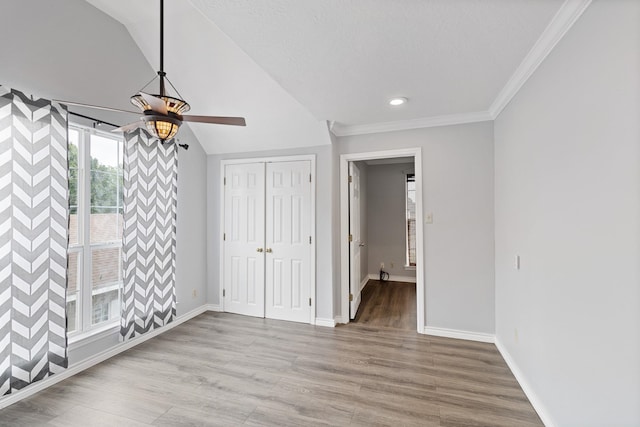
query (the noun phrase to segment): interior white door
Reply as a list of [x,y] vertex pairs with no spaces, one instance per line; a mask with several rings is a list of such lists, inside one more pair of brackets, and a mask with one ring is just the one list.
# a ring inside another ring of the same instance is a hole
[[266,300],[265,309],[267,318],[304,322],[310,322],[311,248],[311,161],[267,162],[266,171],[266,258],[265,290]]
[[224,243],[223,247],[224,311],[259,317],[264,317],[264,298],[265,284],[264,280],[265,198],[265,163],[250,163],[229,165],[225,165],[224,206]]
[[362,280],[361,275],[361,253],[360,249],[364,243],[361,238],[360,225],[361,218],[360,179],[360,171],[354,162],[349,162],[350,176],[350,183],[349,190],[350,200],[349,205],[350,233],[351,237],[350,242],[350,294],[352,295],[350,305],[350,318],[354,319],[356,315],[361,299],[360,285]]

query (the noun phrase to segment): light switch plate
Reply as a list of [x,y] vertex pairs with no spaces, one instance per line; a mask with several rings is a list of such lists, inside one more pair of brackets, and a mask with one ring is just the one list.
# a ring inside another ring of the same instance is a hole
[[425,219],[425,223],[430,224],[434,223],[433,222],[433,214],[434,213],[430,212],[426,214]]

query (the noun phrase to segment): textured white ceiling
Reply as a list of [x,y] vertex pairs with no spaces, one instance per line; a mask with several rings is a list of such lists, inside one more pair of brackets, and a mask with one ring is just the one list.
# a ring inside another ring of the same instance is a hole
[[[193,0],[166,0],[165,68],[168,76],[192,106],[192,114],[241,115],[247,117],[247,129],[196,124],[190,125],[208,154],[329,144],[325,121],[346,125],[362,125],[486,111],[562,5],[562,0]],[[158,1],[86,0],[124,24],[150,63],[157,69],[158,57]],[[409,103],[399,108],[388,107],[387,100],[395,96],[409,97]]]
[[[197,7],[317,118],[352,125],[411,119],[488,110],[490,105],[562,4],[562,0],[230,0],[191,0]],[[387,104],[387,99],[403,95],[411,100],[405,107],[392,109]]]

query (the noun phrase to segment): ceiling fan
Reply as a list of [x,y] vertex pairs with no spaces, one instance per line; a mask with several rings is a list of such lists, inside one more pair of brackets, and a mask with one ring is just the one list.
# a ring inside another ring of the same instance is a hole
[[[190,108],[189,104],[184,100],[166,76],[164,69],[164,0],[160,0],[160,68],[156,76],[136,94],[130,97],[131,103],[140,109],[143,114],[138,121],[123,126],[111,131],[128,133],[138,128],[145,128],[151,134],[156,137],[162,142],[172,139],[177,133],[182,122],[193,122],[240,126],[247,126],[244,117],[232,117],[184,115]],[[109,111],[137,114],[138,112],[74,102],[58,101],[65,105],[91,108]],[[159,94],[149,94],[144,91],[155,79],[159,79]],[[168,95],[166,82],[175,92],[177,97]]]

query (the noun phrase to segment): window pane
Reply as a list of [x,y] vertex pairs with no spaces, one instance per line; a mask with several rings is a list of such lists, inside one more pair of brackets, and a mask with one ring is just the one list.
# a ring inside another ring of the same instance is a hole
[[79,252],[72,252],[68,254],[68,264],[67,275],[68,279],[67,290],[67,331],[72,332],[77,329],[79,312],[78,307],[80,282],[81,272],[80,268],[81,256]]
[[92,249],[92,325],[118,318],[120,314],[119,292],[122,280],[121,271],[121,248],[107,248],[105,249]]
[[69,234],[69,244],[73,245],[78,243],[79,224],[78,221],[78,200],[79,178],[78,168],[79,150],[79,131],[74,129],[69,129],[68,152],[68,160],[69,168],[68,172],[69,176],[69,207],[70,211]]
[[407,175],[406,190],[407,188],[406,201],[407,234],[407,265],[412,266],[416,266],[416,207],[415,200],[416,196],[414,175]]
[[108,242],[121,240],[122,234],[122,144],[119,140],[98,135],[91,135],[90,140],[91,162],[91,178],[90,239],[91,243]]

